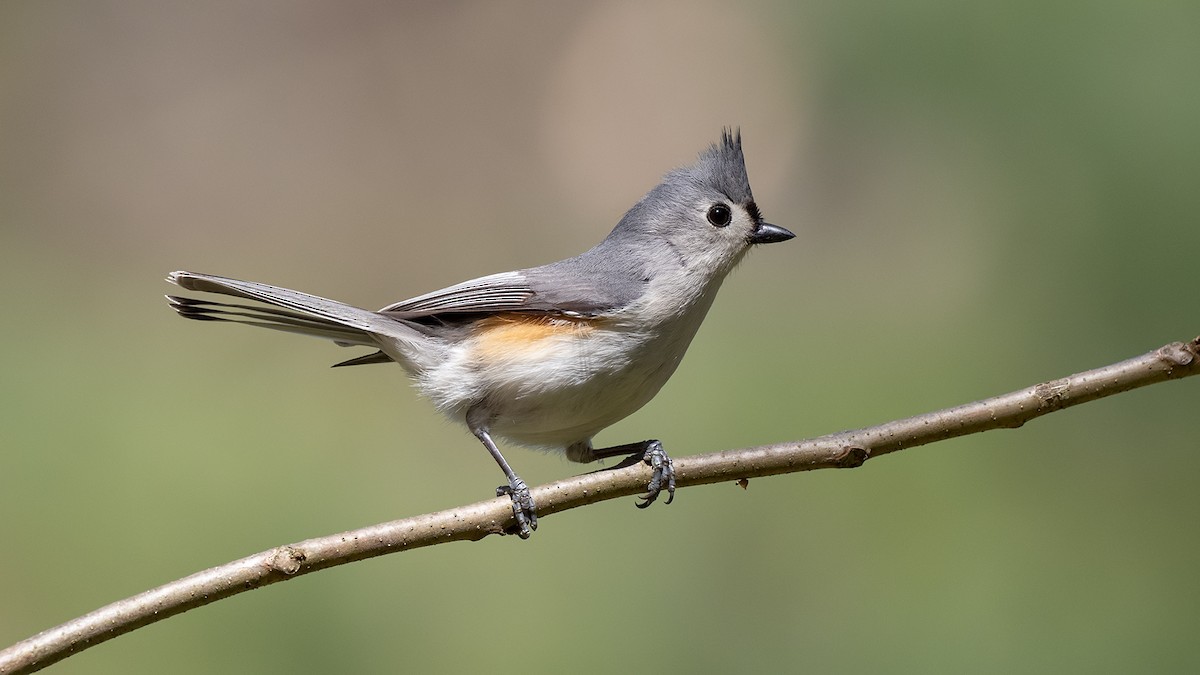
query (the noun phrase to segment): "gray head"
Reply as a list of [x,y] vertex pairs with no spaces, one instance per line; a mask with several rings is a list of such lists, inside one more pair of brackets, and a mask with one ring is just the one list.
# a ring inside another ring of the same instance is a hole
[[786,229],[764,222],[752,194],[745,168],[740,132],[725,130],[720,141],[703,152],[695,164],[672,171],[622,218],[605,243],[632,252],[653,251],[661,264],[668,258],[684,267],[701,267],[722,276],[732,268],[752,245],[784,241],[795,236]]

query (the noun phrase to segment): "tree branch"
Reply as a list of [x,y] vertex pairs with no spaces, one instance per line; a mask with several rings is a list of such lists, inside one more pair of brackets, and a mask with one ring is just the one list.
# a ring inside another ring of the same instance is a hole
[[[501,531],[513,521],[510,500],[505,497],[282,546],[198,573],[104,607],[18,643],[0,652],[0,673],[32,673],[80,651],[140,627],[229,596],[319,570],[367,558],[458,540],[478,540]],[[873,457],[924,444],[997,428],[1015,428],[1047,413],[1147,385],[1200,373],[1200,337],[1186,343],[1171,343],[1139,357],[992,398],[863,429],[806,440],[675,459],[678,487],[683,487],[825,468],[854,468]],[[584,474],[532,489],[540,518],[580,506],[641,492],[649,478],[649,467],[639,464]]]

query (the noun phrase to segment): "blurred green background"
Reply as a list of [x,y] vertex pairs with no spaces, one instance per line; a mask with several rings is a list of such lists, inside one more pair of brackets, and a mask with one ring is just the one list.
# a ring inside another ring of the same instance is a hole
[[[315,340],[178,320],[162,300],[165,273],[180,268],[282,284],[372,308],[472,276],[565,258],[594,244],[665,170],[689,162],[728,125],[741,125],[752,185],[768,219],[797,231],[796,241],[756,251],[730,279],[677,376],[648,407],[599,436],[600,444],[659,437],[676,456],[812,436],[946,407],[1125,358],[1200,332],[1196,282],[1200,203],[1200,6],[1195,3],[956,2],[622,3],[131,2],[101,1],[0,3],[0,373],[0,644],[7,644],[137,591],[279,544],[486,498],[501,476],[477,442],[414,397],[397,367],[327,369],[350,354]],[[1182,381],[1107,399],[1026,426],[898,453],[854,471],[827,471],[685,490],[671,506],[638,511],[628,498],[546,519],[534,539],[448,545],[343,567],[230,599],[122,637],[55,666],[55,673],[557,672],[1195,672],[1200,666],[1200,548],[1196,535],[1200,382]],[[514,449],[508,457],[532,485],[580,471],[561,457]]]

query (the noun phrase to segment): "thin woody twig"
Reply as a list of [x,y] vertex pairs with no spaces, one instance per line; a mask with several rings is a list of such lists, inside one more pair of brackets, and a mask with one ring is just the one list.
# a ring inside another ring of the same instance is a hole
[[[312,572],[358,560],[452,541],[477,540],[503,531],[512,521],[511,500],[502,497],[460,507],[285,545],[188,576],[99,609],[0,651],[0,673],[31,673],[85,649],[145,625],[236,594]],[[1014,428],[1050,412],[1147,385],[1200,373],[1200,337],[1189,342],[1170,344],[1136,358],[973,403],[853,431],[842,432],[809,440],[726,451],[676,459],[677,486],[681,487],[825,468],[853,468],[873,457],[924,444],[998,428]],[[576,507],[641,492],[649,477],[649,468],[642,464],[585,474],[534,488],[532,492],[540,518]]]

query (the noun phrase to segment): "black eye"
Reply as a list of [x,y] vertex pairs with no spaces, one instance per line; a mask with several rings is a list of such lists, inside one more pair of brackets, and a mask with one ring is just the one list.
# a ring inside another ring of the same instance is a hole
[[707,219],[713,226],[720,227],[725,227],[730,223],[732,214],[729,208],[723,204],[718,204],[711,206],[707,213]]

